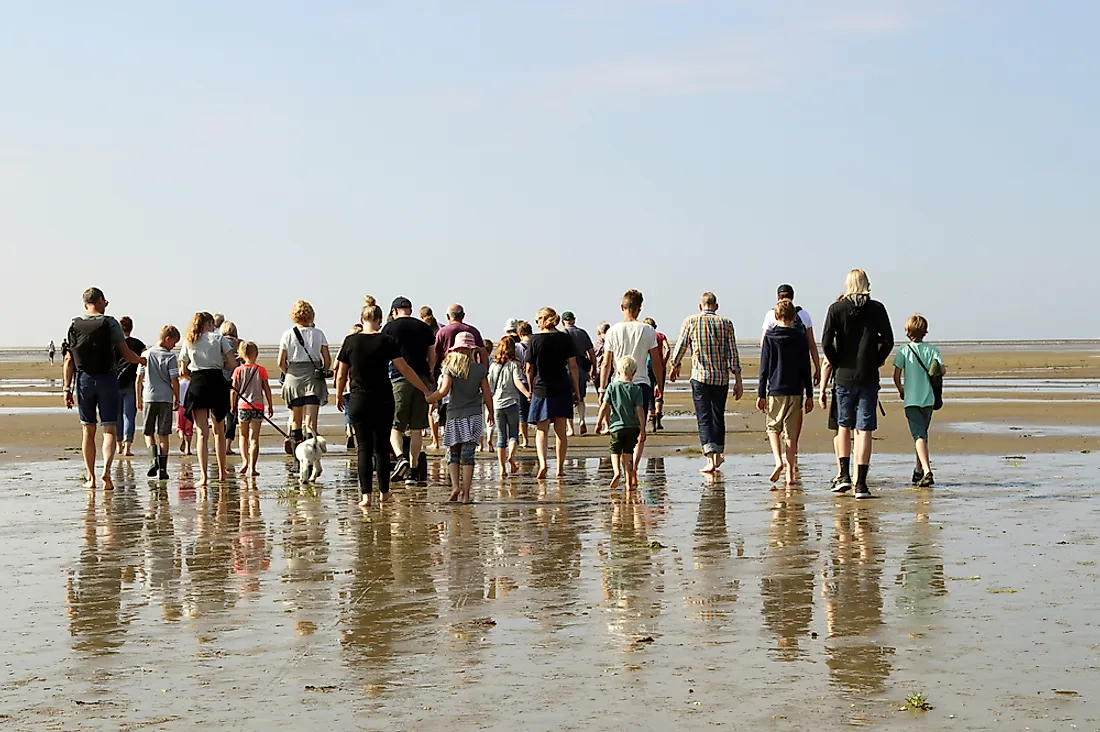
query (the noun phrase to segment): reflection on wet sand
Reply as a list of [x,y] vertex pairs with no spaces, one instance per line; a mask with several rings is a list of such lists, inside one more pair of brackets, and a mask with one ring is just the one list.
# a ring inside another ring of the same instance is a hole
[[804,644],[808,642],[813,613],[813,600],[817,551],[810,546],[804,499],[802,493],[788,490],[786,495],[779,498],[773,507],[761,586],[762,609],[766,625],[775,636],[777,657],[781,660],[790,661],[806,658],[807,654]]

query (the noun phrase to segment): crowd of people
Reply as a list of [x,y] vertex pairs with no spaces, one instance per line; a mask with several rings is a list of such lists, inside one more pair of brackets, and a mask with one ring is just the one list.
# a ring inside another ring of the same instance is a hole
[[[356,450],[362,508],[371,507],[375,481],[384,502],[394,481],[426,481],[425,438],[445,449],[454,501],[469,502],[477,451],[494,448],[501,476],[518,472],[517,450],[528,447],[529,425],[534,425],[538,480],[548,476],[550,433],[555,435],[556,476],[564,475],[570,437],[588,432],[585,398],[591,383],[598,395],[595,433],[608,435],[615,485],[635,486],[649,431],[662,430],[665,385],[681,378],[681,366],[690,353],[689,383],[707,475],[719,472],[725,460],[726,409],[731,387],[735,401],[744,395],[742,369],[733,322],[719,315],[715,293],[702,293],[697,312],[686,319],[673,345],[642,312],[643,293],[629,289],[620,300],[621,322],[599,324],[594,341],[571,312],[542,307],[531,323],[511,317],[495,345],[468,322],[462,305],[452,304],[441,327],[429,306],[415,312],[409,298],[396,297],[386,313],[370,295],[334,359],[310,302],[296,301],[277,350],[282,396],[289,412],[287,453],[319,432],[319,413],[333,385],[336,408],[345,414],[349,450]],[[212,436],[218,480],[227,480],[233,431],[239,431],[242,476],[257,476],[260,432],[265,421],[282,433],[273,420],[273,392],[256,343],[238,338],[236,325],[219,314],[196,312],[184,333],[166,324],[152,349],[133,336],[132,319],[106,316],[107,301],[99,288],[89,288],[83,295],[85,313],[73,320],[63,345],[65,406],[79,408],[88,489],[96,489],[96,428],[103,423],[103,488],[112,489],[110,470],[117,449],[131,456],[139,410],[144,414],[144,437],[150,457],[149,478],[167,479],[169,443],[174,426],[188,455],[195,429],[201,488],[210,484],[209,457]],[[870,283],[864,270],[851,270],[843,293],[828,310],[821,335],[821,357],[811,316],[794,302],[794,288],[782,284],[761,328],[757,408],[766,415],[766,430],[775,464],[770,480],[792,486],[799,482],[798,445],[804,418],[814,410],[816,389],[833,431],[837,470],[831,490],[869,498],[868,475],[879,408],[879,371],[895,348],[886,307],[870,297]],[[942,355],[924,340],[929,323],[915,314],[904,327],[910,342],[896,350],[893,379],[903,401],[917,459],[913,483],[930,488],[934,482],[928,451],[928,428],[941,400]],[[482,446],[494,431],[495,443]]]

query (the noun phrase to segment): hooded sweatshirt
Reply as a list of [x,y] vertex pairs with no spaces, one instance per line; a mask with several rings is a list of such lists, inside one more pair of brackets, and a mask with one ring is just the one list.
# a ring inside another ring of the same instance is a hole
[[761,352],[760,370],[758,386],[758,397],[763,398],[769,396],[797,396],[804,395],[810,399],[814,398],[809,346],[805,329],[793,326],[787,327],[780,325],[766,331]]
[[822,337],[823,351],[833,367],[837,384],[847,387],[879,383],[879,369],[889,357],[894,345],[892,329],[886,309],[880,302],[873,300],[867,295],[860,294],[846,296],[831,306],[826,317]]

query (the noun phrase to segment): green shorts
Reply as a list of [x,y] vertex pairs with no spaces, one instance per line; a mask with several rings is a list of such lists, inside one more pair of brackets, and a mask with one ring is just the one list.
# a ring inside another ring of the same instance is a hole
[[425,396],[422,392],[405,379],[392,382],[392,388],[395,404],[394,428],[400,431],[426,429],[429,424],[428,415],[429,411]]
[[633,452],[639,441],[641,429],[637,427],[626,427],[610,432],[610,453],[616,455],[629,454]]

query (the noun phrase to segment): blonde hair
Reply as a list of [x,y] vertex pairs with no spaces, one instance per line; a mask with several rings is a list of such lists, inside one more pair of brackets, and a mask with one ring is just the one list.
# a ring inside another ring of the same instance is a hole
[[638,365],[636,360],[633,356],[625,355],[618,359],[616,365],[618,370],[621,375],[630,379],[637,373]]
[[908,338],[915,342],[922,342],[928,331],[928,323],[927,319],[918,313],[909,317],[905,325],[905,331]]
[[362,321],[374,323],[380,323],[384,317],[381,309],[377,304],[376,299],[370,295],[365,295],[363,299],[364,303],[360,316]]
[[236,338],[238,337],[238,331],[234,322],[226,320],[221,324],[220,329],[221,335]]
[[512,338],[504,337],[499,342],[496,347],[494,358],[494,362],[501,364],[516,360],[515,343]]
[[556,311],[548,306],[540,309],[537,314],[537,319],[545,322],[541,323],[542,327],[551,329],[557,327],[560,322],[560,317]]
[[180,331],[173,325],[169,324],[162,327],[159,334],[159,338],[161,341],[168,340],[174,340],[178,342],[180,338]]
[[246,340],[239,343],[237,351],[239,356],[242,360],[254,359],[258,358],[258,347],[256,343]]
[[845,289],[845,296],[860,295],[870,295],[870,283],[866,272],[861,269],[853,269],[848,274],[846,278]]
[[469,353],[464,350],[456,350],[448,353],[443,362],[443,369],[444,373],[456,378],[465,380],[469,375],[471,364],[471,357]]
[[784,299],[777,302],[773,309],[774,315],[777,321],[787,323],[793,322],[797,316],[797,312],[792,301],[788,299]]
[[214,320],[212,313],[201,311],[195,313],[190,323],[185,335],[185,343],[192,345],[196,343],[203,332],[207,324],[213,324]]
[[349,330],[348,335],[353,335],[362,333],[363,327],[361,323],[355,323]]
[[291,309],[290,316],[292,322],[301,327],[310,327],[314,325],[315,321],[315,312],[310,303],[304,300],[298,300]]

